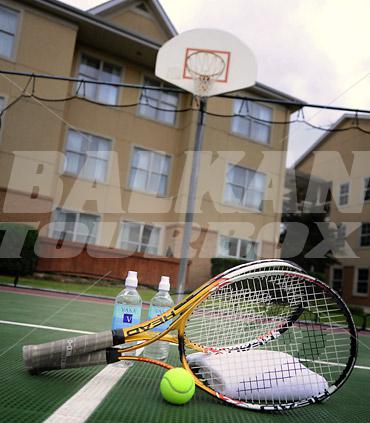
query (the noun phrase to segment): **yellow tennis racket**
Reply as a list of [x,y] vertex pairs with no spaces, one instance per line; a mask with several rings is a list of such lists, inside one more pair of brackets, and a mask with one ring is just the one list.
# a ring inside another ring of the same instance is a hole
[[[304,273],[297,265],[281,260],[263,260],[242,265],[224,272],[203,285],[181,302],[158,317],[130,328],[65,339],[40,345],[24,346],[23,352],[26,368],[32,373],[67,368],[88,366],[130,359],[148,362],[170,368],[169,364],[147,358],[122,355],[159,340],[178,344],[181,362],[184,368],[191,372],[198,386],[212,395],[230,404],[256,410],[272,411],[302,406],[326,399],[344,383],[353,368],[357,353],[357,337],[352,318],[346,306],[337,294],[326,285]],[[172,321],[169,327],[160,334],[151,330],[167,321]],[[138,342],[128,348],[118,349],[112,347],[128,342]]]

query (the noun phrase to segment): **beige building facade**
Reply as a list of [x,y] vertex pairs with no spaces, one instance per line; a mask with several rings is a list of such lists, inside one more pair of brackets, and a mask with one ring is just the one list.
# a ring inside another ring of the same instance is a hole
[[[129,266],[137,266],[145,284],[156,284],[161,272],[168,270],[175,285],[188,193],[189,179],[198,112],[190,94],[168,89],[154,74],[156,53],[162,44],[175,35],[176,31],[158,1],[110,1],[85,13],[57,1],[25,0],[0,0],[0,69],[18,74],[0,74],[0,107],[4,110],[0,137],[0,182],[1,220],[28,223],[39,229],[39,270],[100,276],[108,274],[112,256],[124,263],[136,258]],[[297,99],[259,83],[235,94],[239,98],[214,97],[208,101],[203,148],[196,200],[187,288],[195,287],[210,277],[210,258],[221,256],[251,260],[264,257],[277,257],[288,132],[288,125],[272,125],[271,121],[289,121],[290,114],[298,108],[278,103]],[[30,74],[64,76],[65,80],[26,76]],[[246,96],[267,100],[255,102],[239,99]],[[115,85],[94,84],[100,80]],[[107,277],[119,277],[115,272]]]
[[[330,189],[330,205],[328,215],[332,230],[336,233],[336,247],[333,253],[338,262],[329,269],[328,277],[332,286],[342,294],[347,303],[364,307],[365,311],[370,312],[370,294],[369,290],[370,270],[370,149],[369,145],[370,127],[370,118],[365,116],[343,115],[333,126],[333,132],[326,133],[295,165],[295,170],[313,177],[312,184],[318,179],[324,182],[322,186],[325,190]],[[325,198],[326,194],[321,193],[317,198]]]

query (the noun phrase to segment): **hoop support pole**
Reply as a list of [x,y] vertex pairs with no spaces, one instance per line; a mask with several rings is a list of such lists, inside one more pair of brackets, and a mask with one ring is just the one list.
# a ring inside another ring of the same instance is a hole
[[207,97],[200,97],[200,100],[198,116],[193,156],[187,203],[187,208],[185,218],[180,261],[177,284],[177,302],[181,301],[184,294],[185,285],[187,273],[189,248],[194,214],[194,210],[200,165],[201,152],[204,138],[204,125],[205,113],[207,102]]

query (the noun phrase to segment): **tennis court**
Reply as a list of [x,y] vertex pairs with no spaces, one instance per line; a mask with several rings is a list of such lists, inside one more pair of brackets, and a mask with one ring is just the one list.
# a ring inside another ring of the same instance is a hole
[[[370,421],[370,335],[360,335],[360,345],[357,366],[346,385],[326,403],[311,406],[281,414],[261,414],[226,406],[198,389],[192,401],[184,406],[176,406],[165,403],[159,391],[159,383],[164,369],[145,363],[136,363],[126,371],[116,370],[123,373],[103,399],[100,394],[109,378],[114,379],[114,368],[109,365],[109,372],[102,375],[103,366],[46,373],[39,376],[31,376],[24,370],[21,351],[24,344],[42,343],[79,334],[79,331],[99,331],[111,327],[112,303],[81,300],[74,298],[57,298],[34,294],[2,291],[0,287],[0,422],[23,422],[62,421],[77,422],[88,408],[93,407],[87,422],[193,422],[199,423],[224,422],[246,422],[256,423],[275,422],[353,422],[364,423]],[[170,363],[175,365],[178,361],[176,347],[172,347]],[[86,386],[90,381],[90,388],[86,390]]]

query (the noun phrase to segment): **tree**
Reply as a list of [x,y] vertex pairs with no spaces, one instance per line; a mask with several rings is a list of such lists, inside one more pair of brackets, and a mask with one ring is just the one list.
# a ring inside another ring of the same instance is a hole
[[304,213],[300,212],[290,213],[284,213],[282,219],[284,229],[280,237],[281,249],[281,257],[288,259],[293,261],[310,273],[324,273],[326,268],[331,265],[338,263],[338,260],[334,257],[333,252],[336,248],[336,230],[329,227],[326,213],[316,212],[314,210],[310,213]]

